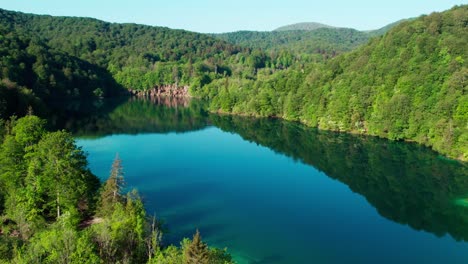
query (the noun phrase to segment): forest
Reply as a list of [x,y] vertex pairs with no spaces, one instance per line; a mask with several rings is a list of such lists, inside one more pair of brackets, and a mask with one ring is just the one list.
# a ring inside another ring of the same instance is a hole
[[114,24],[88,18],[56,17],[24,14],[0,9],[0,33],[1,77],[4,82],[11,82],[20,87],[27,88],[40,98],[67,96],[73,98],[88,97],[94,95],[98,97],[107,97],[118,94],[119,89],[147,89],[160,85],[172,84],[196,86],[201,86],[215,79],[227,76],[252,77],[255,71],[269,63],[264,52],[230,44],[206,35],[180,30],[132,24]]
[[[354,48],[368,40],[365,34],[351,29],[322,29],[309,33],[294,32],[244,33],[236,33],[224,40],[222,35],[212,36],[181,30],[132,24],[115,24],[88,18],[56,17],[26,14],[0,9],[0,116],[7,117],[12,114],[25,115],[29,104],[39,113],[44,107],[44,102],[59,98],[68,98],[111,97],[125,93],[127,89],[142,90],[164,85],[189,86],[193,89],[198,89],[214,81],[230,77],[238,79],[255,80],[259,72],[270,73],[287,69],[295,64],[303,64],[308,61],[322,61]],[[244,38],[249,38],[249,43],[244,43]],[[258,38],[266,38],[263,42],[259,42]]]
[[441,13],[435,13],[412,20],[401,23],[382,36],[373,38],[365,45],[323,63],[295,64],[287,70],[279,71],[269,74],[259,71],[255,80],[250,80],[228,77],[223,80],[216,80],[200,89],[195,90],[195,94],[210,101],[210,109],[215,112],[260,116],[277,117],[297,121],[322,129],[372,135],[393,140],[404,140],[418,142],[448,156],[462,160],[468,160],[468,108],[467,81],[468,75],[467,62],[468,46],[466,42],[468,38],[468,6],[464,5]]
[[[278,65],[281,68],[287,68],[296,60],[302,63],[319,62],[332,58],[339,54],[349,51],[367,42],[371,36],[367,33],[348,28],[319,28],[311,31],[295,30],[265,32],[249,31],[241,31],[229,33],[217,34],[213,34],[213,36],[231,43],[245,47],[263,50],[269,55],[273,57],[278,54],[287,54],[289,55],[289,61],[278,61],[282,63]],[[286,60],[288,57],[284,56]]]
[[70,98],[109,97],[125,93],[127,89],[143,90],[165,85],[190,86],[190,95],[208,100],[212,112],[274,117],[297,121],[322,129],[365,134],[396,140],[416,141],[452,158],[463,160],[468,158],[467,139],[468,102],[467,89],[467,5],[455,7],[447,11],[396,22],[374,32],[362,32],[351,29],[322,27],[311,30],[285,30],[269,32],[238,32],[212,35],[133,24],[114,24],[88,18],[53,17],[0,10],[0,116],[6,118],[12,114],[25,115],[30,105],[38,114],[44,113],[48,101],[54,98]]
[[[222,34],[204,34],[153,26],[109,23],[89,18],[55,17],[0,10],[0,263],[232,263],[232,258],[226,250],[208,247],[196,229],[192,239],[183,239],[179,246],[165,244],[163,239],[164,227],[159,220],[147,214],[137,190],[126,190],[122,160],[117,156],[110,168],[110,176],[103,184],[89,169],[85,153],[75,143],[71,134],[63,130],[50,132],[45,120],[39,118],[50,111],[51,102],[66,99],[86,100],[127,95],[127,89],[144,90],[166,85],[189,86],[191,96],[203,99],[212,113],[278,118],[302,123],[318,129],[369,135],[397,141],[412,141],[431,148],[446,156],[464,161],[468,161],[468,44],[468,5],[461,5],[447,11],[398,22],[375,32],[366,33],[351,29],[321,28],[310,30],[285,30],[269,32],[254,32],[244,31]],[[191,123],[189,110],[165,110],[154,116],[152,103],[146,101],[143,113],[108,130],[133,128],[137,131],[147,128],[150,117],[169,131],[182,131],[204,127],[205,122],[198,126]],[[248,128],[243,136],[270,146],[270,131],[289,131],[287,127]],[[290,142],[327,155],[327,149],[312,139],[319,136],[305,133],[296,138],[286,135]],[[121,107],[98,125],[96,134],[104,133],[127,109]],[[361,193],[368,193],[375,205],[382,203],[370,188],[346,178],[342,178]],[[237,129],[222,121],[227,117],[214,115],[210,120],[229,132]],[[440,230],[436,223],[427,223],[422,229],[458,235],[457,230]],[[356,165],[361,157],[343,150],[339,164],[354,158]],[[364,176],[383,185],[388,181],[369,170]],[[347,173],[333,173],[334,168],[348,171],[353,169],[338,165],[334,167],[320,167],[331,175],[343,175]],[[208,122],[202,104],[192,109],[199,114],[199,121]],[[302,153],[288,153],[313,165],[318,163]],[[175,116],[186,123],[175,127],[166,116]],[[414,193],[410,189],[405,191],[419,199],[427,199],[426,193]],[[398,221],[421,227],[404,216],[397,215]],[[70,121],[72,129],[88,129]],[[328,149],[332,156],[341,152]],[[372,154],[382,160],[389,157]],[[432,190],[438,182],[429,182]],[[380,149],[366,151],[379,153]]]
[[125,186],[123,163],[117,155],[111,167],[109,178],[103,183],[89,170],[85,153],[75,143],[70,133],[63,131],[47,132],[46,121],[34,115],[28,115],[20,119],[12,118],[5,122],[0,122],[0,138],[3,142],[0,148],[0,263],[223,263],[232,263],[231,256],[224,250],[207,247],[197,229],[192,239],[182,239],[180,247],[165,244],[163,240],[164,227],[158,219],[147,214],[141,198],[136,190],[128,190]]

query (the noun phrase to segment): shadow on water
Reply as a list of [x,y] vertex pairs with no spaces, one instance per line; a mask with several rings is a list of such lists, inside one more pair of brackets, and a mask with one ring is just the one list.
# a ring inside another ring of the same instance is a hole
[[[183,237],[192,237],[196,228],[203,232],[204,236],[209,236],[217,230],[222,230],[222,226],[215,227],[221,229],[216,229],[212,226],[206,226],[214,224],[210,222],[210,217],[220,211],[223,205],[215,202],[211,200],[210,190],[219,189],[217,184],[206,182],[197,182],[189,184],[182,184],[175,186],[169,186],[156,190],[151,190],[145,191],[143,198],[145,202],[147,200],[156,203],[149,206],[156,211],[153,213],[165,212],[161,219],[172,219],[167,224],[167,228],[168,234],[164,236],[165,241],[169,244],[177,243]],[[163,208],[156,202],[160,200],[165,202]],[[199,190],[205,190],[202,192]],[[148,212],[151,214],[154,212]]]
[[375,138],[320,131],[305,127],[297,123],[267,119],[257,119],[233,116],[222,116],[212,115],[211,122],[222,130],[239,134],[246,140],[265,146],[276,152],[313,166],[327,175],[344,183],[353,191],[362,195],[376,208],[380,215],[399,223],[408,225],[414,229],[427,231],[439,236],[450,234],[454,239],[468,241],[468,208],[456,205],[455,200],[468,194],[468,164],[441,158],[437,153],[418,145]]
[[[190,207],[192,204],[204,199],[210,197],[211,190],[217,189],[220,187],[216,184],[203,182],[199,182],[195,183],[190,183],[186,184],[182,183],[176,186],[167,186],[163,188],[155,190],[145,190],[145,196],[154,200],[158,200],[154,198],[163,199],[165,208],[160,208],[161,210],[168,211],[169,209],[176,210],[180,207]],[[199,192],[202,188],[203,192]]]
[[250,264],[262,264],[277,263],[281,263],[284,259],[285,258],[280,255],[272,255],[265,257],[260,260],[251,261]]

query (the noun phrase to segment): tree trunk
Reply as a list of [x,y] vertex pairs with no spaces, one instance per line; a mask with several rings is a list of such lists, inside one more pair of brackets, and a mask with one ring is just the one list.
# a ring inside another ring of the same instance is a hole
[[57,220],[60,216],[60,194],[58,190],[57,192],[57,201],[56,199],[57,205]]

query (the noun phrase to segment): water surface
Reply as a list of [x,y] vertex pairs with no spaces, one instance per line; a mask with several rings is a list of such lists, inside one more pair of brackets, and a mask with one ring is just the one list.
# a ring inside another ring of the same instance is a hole
[[[197,227],[210,245],[228,249],[239,263],[468,263],[468,208],[457,202],[468,196],[468,177],[466,165],[446,159],[427,149],[416,145],[364,137],[322,132],[293,123],[274,120],[211,115],[204,111],[202,104],[196,102],[181,104],[133,100],[115,103],[107,108],[107,101],[97,106],[85,116],[77,116],[64,122],[57,118],[55,123],[73,131],[78,139],[78,144],[88,151],[91,170],[103,180],[108,176],[112,160],[117,152],[122,159],[128,188],[137,188],[144,198],[147,210],[165,221],[169,232],[165,237],[166,243],[175,243],[183,237],[190,237]],[[73,116],[69,109],[65,116]]]

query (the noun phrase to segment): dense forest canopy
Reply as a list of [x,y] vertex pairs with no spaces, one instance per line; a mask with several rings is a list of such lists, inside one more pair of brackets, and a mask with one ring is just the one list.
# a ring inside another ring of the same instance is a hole
[[246,80],[231,78],[227,81],[214,82],[197,91],[200,96],[207,98],[211,101],[211,109],[215,111],[262,116],[273,116],[299,121],[323,129],[354,132],[379,136],[396,140],[411,140],[431,147],[440,152],[462,160],[468,160],[468,103],[467,86],[468,72],[467,66],[468,54],[468,5],[455,7],[446,12],[436,13],[399,24],[383,36],[371,39],[369,43],[352,52],[346,53],[322,64],[308,64],[291,68],[268,75],[258,75],[256,80]]
[[[312,30],[292,30],[269,32],[237,32],[213,36],[180,30],[132,24],[115,24],[87,18],[40,16],[0,10],[0,116],[6,117],[14,113],[24,115],[29,105],[39,112],[44,106],[44,100],[61,97],[78,98],[111,96],[127,89],[143,90],[165,85],[190,86],[190,95],[209,99],[211,111],[278,117],[298,121],[324,129],[361,133],[399,140],[411,140],[430,146],[444,154],[463,160],[467,159],[467,64],[467,6],[463,5],[450,10],[392,24],[375,33],[339,28],[319,28]],[[370,39],[366,45],[360,45]]]
[[311,34],[304,32],[235,33],[225,41],[219,39],[222,35],[216,37],[187,31],[133,24],[123,24],[109,23],[90,18],[60,17],[27,14],[0,9],[0,81],[0,93],[4,95],[0,105],[0,115],[7,116],[13,113],[25,115],[27,105],[32,105],[35,109],[40,108],[39,99],[59,98],[63,97],[76,98],[111,96],[119,94],[125,89],[145,90],[158,86],[173,84],[199,88],[217,79],[223,79],[227,76],[242,79],[256,79],[259,70],[269,73],[289,68],[296,64],[308,61],[322,61],[344,51],[351,50],[369,39],[366,34],[350,29],[318,30]]
[[2,108],[0,114],[7,116],[12,113],[25,114],[12,103],[15,98],[29,96],[27,103],[34,104],[35,97],[42,99],[62,97],[77,98],[110,96],[118,94],[124,89],[149,89],[157,86],[173,84],[180,86],[202,86],[216,79],[228,76],[236,76],[240,78],[254,78],[257,69],[272,65],[268,56],[262,51],[239,47],[206,35],[187,31],[133,24],[114,24],[88,18],[59,17],[25,14],[0,9],[0,92],[9,96],[2,97]]
[[[163,244],[158,220],[149,220],[138,193],[123,190],[123,163],[117,156],[108,179],[103,185],[88,169],[86,155],[75,143],[72,135],[65,131],[47,132],[45,121],[31,114],[44,112],[50,101],[64,98],[71,99],[99,98],[123,94],[128,89],[144,90],[166,85],[190,87],[191,95],[207,99],[210,111],[255,116],[277,117],[300,122],[322,129],[366,134],[397,140],[410,140],[429,146],[443,154],[462,160],[468,160],[468,6],[463,4],[445,12],[431,14],[392,25],[377,32],[362,32],[350,29],[320,27],[312,30],[290,30],[270,32],[236,32],[213,36],[180,30],[133,24],[115,24],[88,18],[57,17],[26,14],[0,9],[0,119],[0,185],[0,262],[30,263],[85,262],[90,263],[143,262],[152,263],[231,263],[231,258],[224,250],[208,248],[197,231],[192,240],[184,239],[179,247]],[[151,118],[169,131],[181,131],[203,127],[205,123],[195,127],[194,121],[206,121],[206,116],[199,106],[193,108],[200,120],[190,120],[191,110],[175,110],[159,111],[159,116],[153,117],[154,106],[148,101],[138,117],[120,124],[142,130]],[[321,151],[316,156],[344,156],[338,163],[359,164],[360,155],[345,152],[359,146],[355,144],[337,151],[310,139],[307,133],[287,137],[291,142]],[[389,182],[368,168],[323,165],[302,155],[289,153],[338,177],[353,169],[370,170],[363,173],[368,182]],[[435,222],[419,226],[402,215],[396,220],[439,233],[449,233],[460,239],[467,239],[456,231],[466,219],[456,219],[455,229],[443,230]],[[381,203],[373,189],[353,179],[340,178],[377,205]],[[270,131],[289,131],[281,126],[267,127],[265,139],[257,128],[243,137],[255,137],[255,141],[269,146]],[[101,124],[103,130],[130,110],[132,104],[119,108]],[[423,192],[413,193],[410,187],[406,192],[428,203],[427,212],[431,213],[433,201]],[[374,151],[364,146],[376,162],[389,158],[380,150]],[[184,126],[172,126],[172,122],[164,123],[168,117],[176,117],[185,122]],[[237,129],[214,117],[213,122],[229,131]],[[397,162],[408,162],[412,167],[413,158],[409,156]],[[465,180],[444,176],[449,183]],[[394,200],[395,208],[402,208],[400,200]],[[408,181],[417,181],[425,175],[418,175]],[[439,183],[428,181],[432,190]],[[446,167],[459,175],[458,169]],[[445,192],[432,192],[439,197]],[[26,116],[17,120],[14,115]],[[414,211],[409,205],[407,214]]]
[[360,31],[350,28],[340,28],[326,25],[314,22],[299,23],[285,26],[278,28],[271,32],[267,31],[262,32],[256,31],[242,31],[218,34],[213,34],[213,36],[231,43],[245,47],[262,49],[269,54],[285,53],[290,54],[291,58],[295,58],[302,63],[317,62],[324,61],[337,55],[354,49],[368,42],[370,38],[383,35],[392,28],[405,20],[400,20],[376,30],[364,31]]
[[243,31],[219,34],[212,35],[218,38],[237,45],[265,50],[269,54],[282,53],[286,53],[290,54],[291,58],[297,58],[300,62],[317,61],[322,61],[344,52],[349,51],[365,43],[370,39],[367,33],[358,31],[353,29],[337,28],[320,28],[312,31],[294,30],[266,32],[248,31]]

